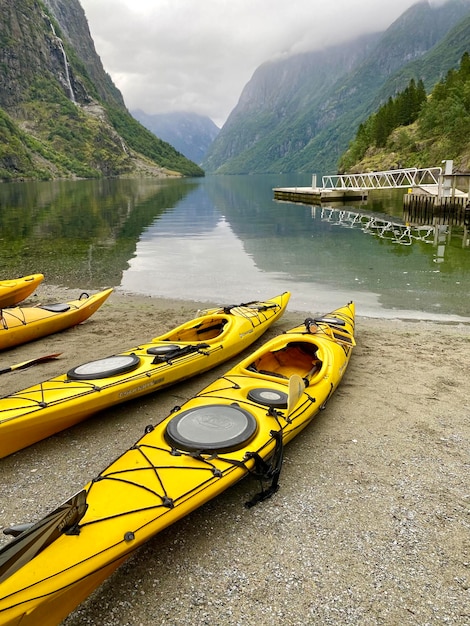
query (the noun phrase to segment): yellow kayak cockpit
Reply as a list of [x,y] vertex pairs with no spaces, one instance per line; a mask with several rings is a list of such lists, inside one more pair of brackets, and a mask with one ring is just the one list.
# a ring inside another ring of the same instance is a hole
[[264,375],[284,378],[288,379],[294,374],[298,375],[302,378],[309,378],[321,369],[322,363],[319,357],[318,346],[310,341],[301,342],[296,341],[288,343],[285,347],[278,350],[267,352],[263,354],[247,368],[252,372],[257,372]]
[[185,342],[204,341],[219,338],[225,330],[225,328],[228,323],[227,317],[220,315],[219,315],[208,318],[203,318],[195,324],[190,326],[177,328],[174,332],[165,335],[165,341]]

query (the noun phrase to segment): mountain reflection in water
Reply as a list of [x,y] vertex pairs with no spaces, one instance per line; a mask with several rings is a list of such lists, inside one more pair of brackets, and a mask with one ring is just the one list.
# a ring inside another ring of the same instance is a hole
[[384,317],[399,316],[443,319],[469,316],[470,248],[462,247],[462,235],[448,229],[405,224],[402,217],[402,194],[396,191],[374,196],[367,204],[333,207],[311,206],[273,201],[274,186],[308,186],[305,177],[244,176],[220,177],[192,180],[121,180],[33,183],[0,186],[0,247],[1,279],[37,272],[45,273],[47,283],[87,290],[111,286],[129,292],[181,299],[227,303],[272,296],[285,290],[293,292],[289,309],[322,313],[355,299],[359,315]]

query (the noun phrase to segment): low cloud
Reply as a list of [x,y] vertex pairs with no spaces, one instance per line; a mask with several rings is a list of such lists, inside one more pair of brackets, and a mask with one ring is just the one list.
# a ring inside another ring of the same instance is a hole
[[[155,2],[151,0],[81,0],[97,50],[105,68],[121,91],[129,109],[141,109],[150,114],[184,110],[210,116],[220,127],[237,103],[242,90],[258,66],[275,57],[312,50],[351,39],[360,34],[384,30],[409,7],[414,4],[416,0],[332,0],[326,3],[314,3],[310,0],[235,0],[206,0],[202,3],[196,0],[179,0]],[[443,3],[433,0],[433,4]]]

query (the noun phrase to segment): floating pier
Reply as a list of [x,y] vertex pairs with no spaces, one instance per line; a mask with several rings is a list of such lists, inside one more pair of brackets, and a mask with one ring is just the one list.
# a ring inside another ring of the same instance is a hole
[[[411,235],[411,228],[421,229],[429,226],[433,229],[441,228],[463,227],[463,247],[470,247],[470,185],[467,193],[456,188],[457,180],[470,180],[470,173],[452,173],[453,161],[446,160],[444,173],[440,167],[420,169],[414,168],[357,174],[322,176],[322,187],[317,186],[316,175],[312,175],[312,187],[278,188],[273,189],[275,200],[323,206],[336,201],[366,201],[371,190],[406,188],[408,192],[404,194],[403,209],[406,227],[403,234],[397,224],[388,221],[380,226],[382,235],[390,231],[401,236],[394,242],[403,243],[408,238],[422,238]],[[354,223],[358,220],[355,214]]]
[[303,203],[310,204],[316,204],[324,202],[342,201],[349,200],[357,201],[366,200],[368,196],[368,189],[358,189],[350,188],[344,189],[320,188],[312,186],[313,187],[278,188],[274,188],[274,199],[277,200]]
[[455,182],[456,175],[451,174],[453,162],[449,160],[446,164],[444,174],[441,167],[423,168],[412,168],[354,174],[322,176],[322,187],[317,187],[317,176],[313,174],[311,187],[280,188],[273,188],[274,199],[279,200],[312,204],[334,201],[356,200],[363,201],[367,199],[370,191],[384,189],[407,189],[412,192],[437,197],[437,198],[455,196],[469,199],[467,194],[456,189]]

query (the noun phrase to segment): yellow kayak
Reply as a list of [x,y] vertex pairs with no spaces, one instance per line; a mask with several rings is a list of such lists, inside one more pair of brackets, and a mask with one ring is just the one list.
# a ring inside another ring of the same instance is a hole
[[0,398],[0,458],[4,457],[58,432],[74,425],[100,410],[152,392],[208,370],[238,354],[261,336],[284,312],[291,294],[287,292],[270,300],[254,302],[209,310],[202,315],[147,343],[133,348],[120,354],[82,364],[63,374],[7,396]]
[[269,341],[154,427],[148,427],[143,437],[105,469],[78,493],[49,515],[29,528],[8,529],[6,533],[15,536],[0,553],[0,624],[4,626],[52,626],[59,623],[141,545],[154,535],[214,497],[247,475],[252,474],[263,481],[264,489],[247,504],[251,506],[276,492],[282,463],[283,446],[302,430],[325,405],[344,375],[354,344],[354,304],[350,303],[323,318],[311,320]]
[[0,350],[10,348],[63,330],[81,323],[90,317],[102,305],[114,289],[107,289],[91,296],[83,293],[79,299],[64,303],[57,303],[28,307],[15,307],[0,311]]
[[32,294],[37,287],[44,279],[44,274],[35,274],[15,279],[0,281],[0,309],[3,308],[13,306],[22,301]]

